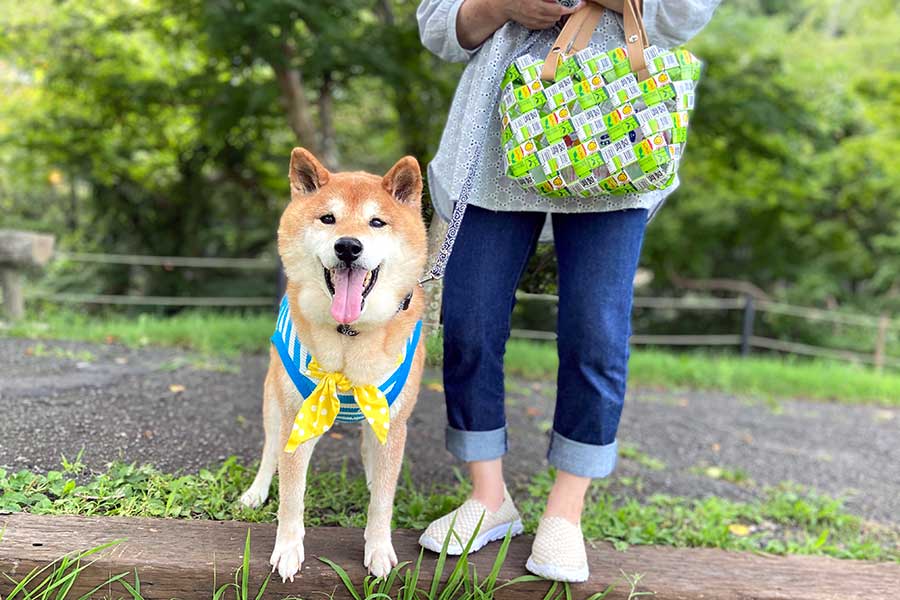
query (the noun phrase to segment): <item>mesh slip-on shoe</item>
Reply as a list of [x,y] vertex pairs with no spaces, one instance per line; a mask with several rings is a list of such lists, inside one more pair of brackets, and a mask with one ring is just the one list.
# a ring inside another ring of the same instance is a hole
[[531,554],[526,563],[527,570],[534,574],[548,579],[565,582],[582,582],[588,580],[589,572],[581,526],[573,524],[563,517],[541,517],[534,540]]
[[[521,534],[524,529],[520,517],[508,492],[504,489],[504,500],[497,511],[491,512],[479,501],[472,499],[468,500],[455,510],[432,522],[421,536],[419,542],[422,547],[440,553],[445,540],[450,536],[447,552],[450,555],[460,555],[471,537],[483,514],[483,520],[477,534],[473,540],[469,552],[473,553],[485,546],[489,542],[503,539],[510,530],[513,536]],[[453,527],[456,535],[451,535],[451,524],[455,515],[455,521]]]

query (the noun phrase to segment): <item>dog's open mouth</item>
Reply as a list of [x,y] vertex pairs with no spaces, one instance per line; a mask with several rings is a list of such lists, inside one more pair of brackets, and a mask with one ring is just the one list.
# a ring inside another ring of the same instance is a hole
[[366,298],[373,288],[377,280],[380,266],[370,271],[360,268],[342,266],[332,269],[324,268],[324,274],[326,285],[332,296],[331,314],[338,323],[349,324],[357,320],[361,314]]

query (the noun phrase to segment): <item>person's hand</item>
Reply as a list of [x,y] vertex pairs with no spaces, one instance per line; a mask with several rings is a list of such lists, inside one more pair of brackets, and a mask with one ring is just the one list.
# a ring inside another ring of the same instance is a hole
[[507,20],[512,20],[532,30],[539,30],[546,29],[554,25],[561,17],[572,13],[579,9],[581,5],[572,9],[564,8],[554,0],[504,0],[504,9]]

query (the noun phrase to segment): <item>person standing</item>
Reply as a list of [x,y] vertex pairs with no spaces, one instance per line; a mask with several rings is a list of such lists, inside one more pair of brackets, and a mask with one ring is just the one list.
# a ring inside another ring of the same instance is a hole
[[[467,464],[472,483],[472,496],[456,510],[429,524],[419,543],[438,552],[449,535],[449,553],[460,554],[483,515],[483,522],[471,550],[522,530],[521,520],[503,480],[502,459],[507,450],[504,404],[503,360],[517,285],[550,215],[559,273],[558,370],[557,402],[547,458],[557,471],[526,567],[534,574],[563,581],[585,581],[589,575],[580,520],[590,480],[610,475],[617,461],[616,435],[625,395],[634,278],[646,225],[675,186],[665,190],[619,196],[549,198],[525,191],[505,176],[499,141],[498,91],[505,69],[525,46],[533,56],[546,56],[561,29],[561,20],[581,7],[565,8],[554,0],[423,0],[417,10],[421,41],[443,60],[468,63],[457,87],[438,152],[427,168],[431,197],[438,215],[448,220],[466,178],[471,176],[469,202],[445,273],[443,299],[444,375],[448,422],[445,444],[452,454]],[[686,42],[710,20],[719,0],[644,0],[641,12],[650,43],[666,49]],[[603,51],[624,46],[622,14],[625,0],[595,0],[606,8],[589,44]]]

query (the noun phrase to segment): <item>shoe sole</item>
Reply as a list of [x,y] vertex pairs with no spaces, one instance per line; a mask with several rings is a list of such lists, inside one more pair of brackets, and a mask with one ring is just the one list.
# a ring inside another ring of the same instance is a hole
[[[520,519],[510,523],[504,523],[477,535],[472,542],[469,551],[470,554],[476,552],[492,541],[502,540],[510,530],[513,537],[523,533],[524,529]],[[423,547],[436,553],[440,553],[444,545],[434,538],[423,533],[419,539],[419,544]],[[448,544],[447,555],[457,556],[462,554],[464,548],[454,544]]]
[[530,555],[526,563],[526,569],[533,574],[549,580],[564,582],[578,583],[587,581],[589,577],[589,569],[587,565],[580,568],[561,567],[554,565],[536,563]]

